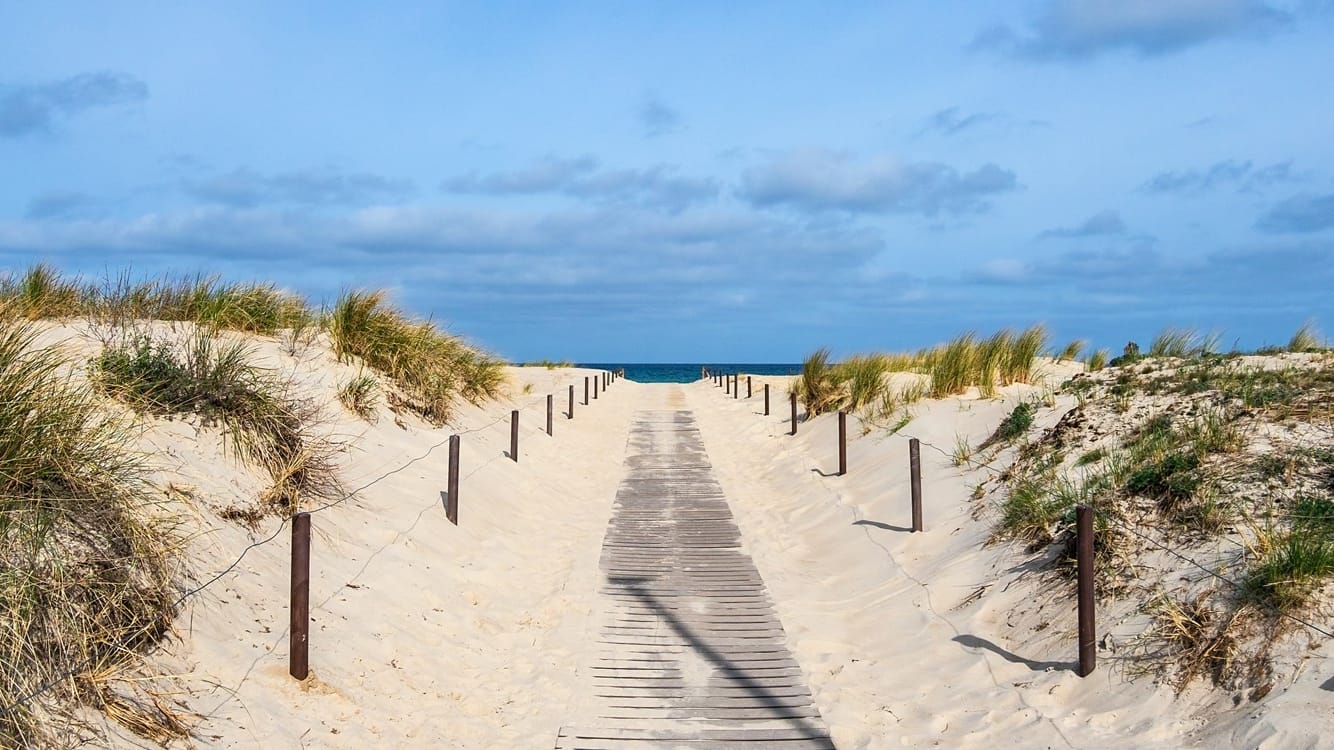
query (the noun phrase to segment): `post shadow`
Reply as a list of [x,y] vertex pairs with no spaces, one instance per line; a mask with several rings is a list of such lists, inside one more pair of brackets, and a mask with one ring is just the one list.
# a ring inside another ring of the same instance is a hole
[[873,520],[859,520],[851,524],[857,526],[869,526],[889,531],[912,533],[913,530],[909,527],[897,526]]
[[1078,661],[1037,661],[1024,658],[1000,647],[988,640],[971,634],[961,634],[951,639],[968,648],[979,648],[991,651],[1012,663],[1023,664],[1033,671],[1047,671],[1059,669],[1074,671],[1079,667]]
[[646,608],[651,610],[695,651],[713,665],[730,682],[735,684],[751,697],[765,704],[762,710],[773,715],[771,720],[787,722],[801,733],[800,739],[831,741],[829,735],[812,726],[809,717],[794,714],[792,706],[775,692],[749,675],[747,668],[732,661],[724,654],[712,647],[651,593],[643,588],[642,584],[651,582],[650,578],[626,576],[607,576],[608,583],[623,587]]

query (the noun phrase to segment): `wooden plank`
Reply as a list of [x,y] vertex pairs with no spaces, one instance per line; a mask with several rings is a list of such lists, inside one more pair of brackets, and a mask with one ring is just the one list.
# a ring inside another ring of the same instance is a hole
[[640,412],[632,422],[624,478],[616,496],[599,563],[605,576],[598,590],[603,606],[597,659],[586,672],[593,699],[583,718],[595,724],[579,730],[562,729],[556,747],[615,750],[658,748],[828,749],[833,747],[798,665],[786,646],[786,636],[761,577],[747,553],[690,411]]

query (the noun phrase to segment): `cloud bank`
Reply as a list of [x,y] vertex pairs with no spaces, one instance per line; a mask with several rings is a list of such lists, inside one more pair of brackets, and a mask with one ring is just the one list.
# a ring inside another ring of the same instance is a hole
[[961,172],[950,166],[935,162],[904,162],[884,157],[860,161],[846,153],[817,149],[787,152],[743,173],[738,195],[756,207],[784,207],[813,212],[843,212],[851,214],[914,214],[931,217],[941,214],[961,215],[985,212],[994,197],[1018,189],[1017,177],[1013,172],[989,163],[968,172]]
[[990,49],[1021,58],[1040,60],[1082,60],[1113,52],[1129,52],[1140,57],[1155,57],[1174,53],[1223,38],[1259,38],[1289,25],[1291,14],[1257,0],[1049,0],[1039,11],[1028,29],[1019,32],[1006,25],[993,26],[978,34],[972,46],[978,49]]
[[149,94],[147,84],[125,73],[109,72],[96,72],[76,75],[68,78],[41,84],[0,86],[0,137],[13,138],[38,133],[50,133],[60,121],[68,119],[88,110],[141,102],[147,99]]

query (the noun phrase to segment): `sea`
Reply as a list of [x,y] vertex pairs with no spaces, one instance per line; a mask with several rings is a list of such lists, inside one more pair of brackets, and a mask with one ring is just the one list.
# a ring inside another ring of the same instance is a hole
[[744,363],[578,363],[578,367],[608,370],[624,370],[626,380],[644,383],[687,383],[699,380],[701,376],[701,368],[707,368],[711,374],[722,373],[728,374],[739,373],[754,375],[781,376],[795,376],[801,371],[802,364]]

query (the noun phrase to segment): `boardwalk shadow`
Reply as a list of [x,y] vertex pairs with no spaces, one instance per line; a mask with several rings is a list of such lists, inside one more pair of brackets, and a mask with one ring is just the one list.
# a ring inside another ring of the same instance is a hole
[[911,533],[912,529],[908,527],[897,526],[881,522],[870,520],[860,520],[855,522],[851,525],[862,526],[869,526],[885,530],[900,532]]
[[1047,662],[1026,659],[1000,647],[990,641],[971,634],[961,634],[952,639],[964,646],[970,648],[979,648],[991,651],[1012,663],[1022,664],[1034,671],[1048,671],[1060,669],[1076,670],[1078,662],[1045,661]]
[[800,739],[824,741],[830,750],[834,748],[828,733],[812,726],[812,719],[803,715],[793,715],[791,704],[748,673],[747,667],[733,661],[725,654],[716,649],[649,591],[640,585],[652,581],[646,578],[622,576],[609,576],[607,580],[631,594],[644,606],[650,609],[698,654],[708,661],[725,679],[741,688],[771,715],[770,720],[786,722],[791,729],[800,733]]

